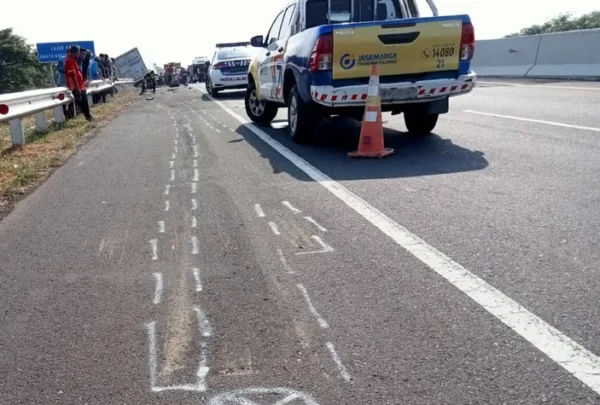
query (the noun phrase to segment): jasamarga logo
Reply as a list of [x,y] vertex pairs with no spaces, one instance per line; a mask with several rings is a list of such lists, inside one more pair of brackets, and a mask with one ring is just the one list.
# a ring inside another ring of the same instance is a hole
[[367,65],[371,65],[376,64],[380,65],[385,64],[393,64],[397,62],[397,53],[378,53],[376,54],[371,54],[359,55],[358,61],[358,65],[364,66]]

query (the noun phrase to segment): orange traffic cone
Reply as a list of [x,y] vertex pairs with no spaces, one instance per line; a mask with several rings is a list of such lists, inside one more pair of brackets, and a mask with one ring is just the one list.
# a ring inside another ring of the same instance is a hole
[[363,118],[358,148],[357,152],[348,152],[348,157],[372,157],[381,158],[390,155],[395,151],[391,148],[384,148],[384,142],[381,103],[379,92],[379,66],[374,64],[371,68],[371,74],[368,89],[365,112]]

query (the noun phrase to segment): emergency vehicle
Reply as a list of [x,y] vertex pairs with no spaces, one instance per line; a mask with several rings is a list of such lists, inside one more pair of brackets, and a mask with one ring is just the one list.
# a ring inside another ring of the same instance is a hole
[[[474,88],[477,75],[470,68],[475,46],[474,28],[468,15],[439,16],[433,0],[364,0],[344,1],[318,0],[295,0],[279,11],[266,37],[259,35],[251,39],[252,46],[258,50],[250,65],[245,103],[246,112],[251,120],[257,123],[267,124],[274,119],[279,107],[288,107],[288,129],[293,141],[300,143],[308,142],[318,121],[333,115],[342,115],[362,120],[366,103],[371,66],[379,64],[381,111],[402,114],[409,133],[428,135],[435,127],[439,115],[449,112],[449,97],[467,94]],[[433,17],[422,17],[428,12]]]
[[216,44],[216,50],[210,63],[206,85],[206,91],[215,98],[221,90],[232,89],[245,89],[248,84],[248,69],[251,60],[255,53],[249,42],[238,42],[236,43],[220,43]]

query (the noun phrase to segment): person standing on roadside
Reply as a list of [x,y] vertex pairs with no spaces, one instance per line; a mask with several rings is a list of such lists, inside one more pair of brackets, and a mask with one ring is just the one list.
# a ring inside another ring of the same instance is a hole
[[106,77],[108,78],[106,79],[112,79],[112,63],[110,57],[107,55],[105,55],[105,65],[107,73]]
[[88,49],[85,53],[82,64],[81,70],[83,77],[84,81],[88,80],[89,76],[89,68],[91,60],[91,53]]
[[74,45],[69,49],[69,54],[65,62],[65,77],[67,86],[72,92],[77,104],[87,120],[90,122],[93,120],[88,102],[85,83],[78,63],[80,54],[80,50],[78,46]]
[[104,65],[103,54],[100,54],[97,58],[98,68],[101,79],[104,79],[105,77],[104,72],[105,74],[105,69]]

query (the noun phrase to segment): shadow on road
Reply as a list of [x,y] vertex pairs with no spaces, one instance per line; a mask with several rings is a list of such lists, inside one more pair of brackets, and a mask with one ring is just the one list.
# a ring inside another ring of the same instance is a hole
[[[227,91],[222,91],[218,93],[218,95],[213,99],[220,100],[242,100],[245,98],[245,94],[246,94],[245,90],[225,90]],[[211,99],[208,95],[204,94],[202,96],[203,101],[210,101]]]
[[[399,178],[456,173],[482,170],[489,165],[483,152],[470,150],[455,144],[449,139],[445,139],[436,134],[418,137],[390,128],[385,128],[385,146],[395,148],[395,154],[383,159],[349,159],[346,153],[356,149],[360,132],[360,122],[348,119],[335,119],[324,123],[317,128],[313,142],[309,145],[297,145],[291,141],[284,123],[276,121],[269,127],[260,128],[292,151],[335,180],[353,180]],[[237,132],[265,158],[269,160],[274,173],[287,172],[302,181],[312,181],[269,146],[256,137],[248,128],[242,125],[237,128]]]

